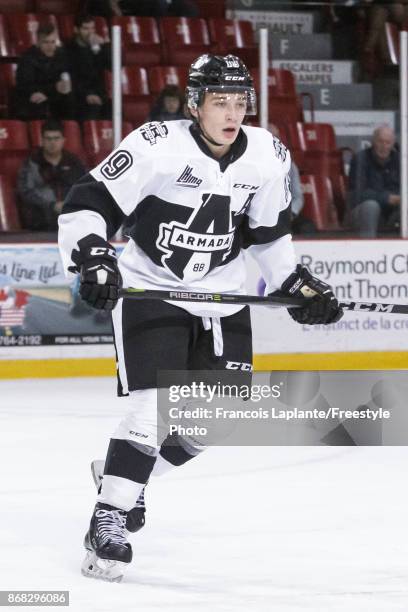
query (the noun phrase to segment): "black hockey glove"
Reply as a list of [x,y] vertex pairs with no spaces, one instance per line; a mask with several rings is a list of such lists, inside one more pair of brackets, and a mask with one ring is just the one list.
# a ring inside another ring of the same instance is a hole
[[83,300],[95,308],[102,310],[112,310],[115,306],[119,298],[119,291],[122,286],[122,279],[118,268],[116,252],[113,246],[96,234],[91,234],[78,242],[79,251],[73,251],[72,258],[80,272],[80,287],[79,292]]
[[298,264],[295,272],[291,274],[288,278],[282,285],[281,289],[272,293],[271,295],[285,297],[303,297],[308,298],[309,302],[306,307],[298,308],[289,308],[288,311],[291,317],[298,323],[311,325],[318,324],[328,324],[336,322],[341,319],[344,313],[332,291],[331,286],[311,275],[309,271],[304,267]]

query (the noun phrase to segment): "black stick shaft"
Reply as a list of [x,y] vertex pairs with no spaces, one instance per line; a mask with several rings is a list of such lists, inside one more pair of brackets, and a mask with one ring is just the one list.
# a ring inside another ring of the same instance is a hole
[[[126,288],[121,290],[120,297],[135,299],[159,299],[163,300],[208,303],[231,304],[254,304],[287,307],[302,307],[307,303],[307,299],[285,297],[267,296],[245,295],[214,293],[205,293],[186,291],[177,291],[147,290],[132,288]],[[346,310],[360,312],[392,313],[393,314],[408,314],[408,305],[393,304],[372,302],[340,301],[340,305]]]

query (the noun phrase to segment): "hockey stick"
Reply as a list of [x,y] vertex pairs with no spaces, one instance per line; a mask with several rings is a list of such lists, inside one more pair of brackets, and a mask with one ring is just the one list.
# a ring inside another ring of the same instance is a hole
[[[182,291],[147,290],[134,288],[126,288],[120,290],[120,297],[136,299],[157,299],[173,301],[201,302],[225,304],[254,304],[287,307],[293,308],[305,306],[307,302],[307,299],[284,297],[209,293]],[[346,310],[360,312],[371,312],[401,314],[408,314],[408,305],[371,302],[339,301],[340,305]]]

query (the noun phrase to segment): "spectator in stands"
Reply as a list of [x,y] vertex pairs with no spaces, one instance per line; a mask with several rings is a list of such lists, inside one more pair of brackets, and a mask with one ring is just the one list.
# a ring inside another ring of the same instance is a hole
[[400,28],[408,19],[408,0],[401,0],[397,1],[389,0],[363,0],[362,4],[368,5],[367,26],[367,33],[365,38],[362,61],[363,76],[370,80],[377,75],[378,65],[377,58],[384,60],[387,58],[387,45],[385,31],[385,24],[387,20],[397,24]]
[[193,0],[89,0],[86,6],[88,11],[92,14],[101,15],[106,17],[127,15],[148,16],[160,17],[167,16],[175,16],[196,17],[200,14],[198,8]]
[[95,22],[92,16],[83,14],[75,17],[74,36],[66,46],[69,63],[69,68],[72,79],[74,98],[75,96],[77,118],[81,120],[94,119],[104,119],[110,117],[110,107],[105,88],[104,79],[104,70],[110,68],[110,45],[103,42],[102,38],[97,35],[95,29]]
[[57,32],[52,24],[46,23],[39,26],[37,34],[38,40],[37,44],[31,47],[21,56],[16,73],[16,115],[22,119],[36,119],[50,117],[70,119],[74,114],[74,99],[72,93],[69,71],[68,61],[64,50],[57,46]]
[[17,185],[17,193],[19,198],[20,210],[24,228],[37,231],[52,231],[57,230],[57,219],[62,209],[64,199],[70,188],[86,171],[81,161],[75,155],[64,150],[64,139],[63,128],[60,122],[56,120],[47,120],[43,125],[41,130],[42,140],[41,146],[32,152],[28,158],[24,161],[19,173]]
[[185,97],[183,92],[176,86],[172,85],[167,85],[160,93],[150,113],[148,120],[151,121],[167,121],[172,120],[185,119],[186,117],[184,113],[184,101]]
[[[299,170],[294,161],[292,160],[289,174],[291,195],[292,196],[291,203],[292,220],[291,229],[294,234],[298,234],[313,233],[317,231],[315,225],[312,220],[305,218],[302,212],[304,201],[303,192],[301,183]],[[280,138],[280,132],[278,126],[274,124],[270,124],[269,128],[271,132],[276,138]]]
[[351,160],[349,179],[349,201],[351,212],[351,218],[353,225],[361,237],[368,238],[376,237],[380,224],[388,231],[397,229],[399,216],[400,194],[400,158],[399,153],[395,148],[395,132],[387,125],[381,125],[373,132],[372,146],[357,153]]

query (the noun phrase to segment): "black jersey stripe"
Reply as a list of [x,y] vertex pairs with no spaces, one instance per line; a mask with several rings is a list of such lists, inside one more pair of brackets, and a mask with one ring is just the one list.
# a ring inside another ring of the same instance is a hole
[[80,210],[90,210],[99,213],[105,220],[107,227],[107,237],[109,239],[117,232],[121,225],[125,216],[123,212],[109,192],[103,182],[98,181],[88,172],[70,189],[65,200],[62,214],[77,212]]
[[254,228],[249,228],[249,220],[247,216],[245,216],[241,229],[242,241],[242,247],[245,249],[253,245],[270,243],[288,234],[291,234],[291,207],[289,206],[279,213],[278,221],[276,225],[271,227],[261,226]]

